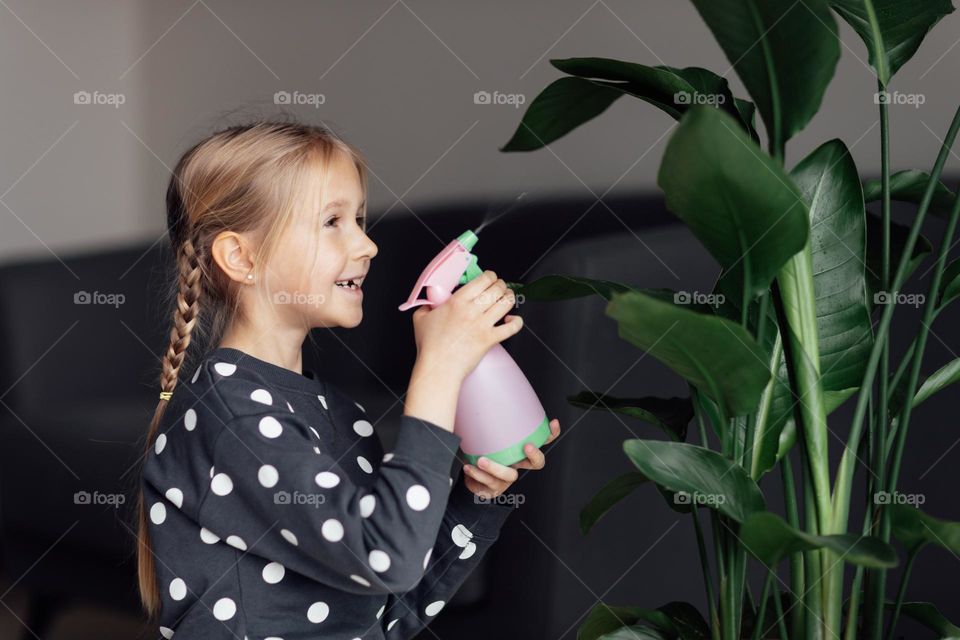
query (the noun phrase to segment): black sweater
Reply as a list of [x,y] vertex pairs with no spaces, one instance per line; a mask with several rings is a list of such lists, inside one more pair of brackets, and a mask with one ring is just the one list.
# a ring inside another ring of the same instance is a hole
[[513,507],[476,500],[460,478],[455,485],[449,473],[461,438],[425,420],[402,415],[395,447],[386,456],[364,409],[335,385],[306,370],[303,375],[231,348],[219,347],[210,352],[189,381],[178,383],[143,466],[142,485],[162,607],[159,623],[161,637],[182,640],[410,638],[437,615],[494,542]]

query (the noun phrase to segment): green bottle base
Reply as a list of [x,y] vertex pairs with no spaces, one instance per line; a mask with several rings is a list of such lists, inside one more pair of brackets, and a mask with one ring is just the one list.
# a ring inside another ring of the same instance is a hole
[[518,443],[493,453],[472,455],[464,452],[464,457],[470,464],[475,465],[480,457],[484,457],[506,466],[522,461],[527,457],[523,450],[524,446],[528,443],[532,443],[536,447],[542,446],[550,436],[549,418],[545,415],[543,420],[534,431]]

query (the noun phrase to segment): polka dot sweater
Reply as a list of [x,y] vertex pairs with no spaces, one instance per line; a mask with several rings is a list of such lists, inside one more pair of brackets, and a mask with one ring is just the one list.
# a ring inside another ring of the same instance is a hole
[[219,347],[210,352],[189,381],[178,384],[145,462],[141,479],[161,599],[160,636],[182,640],[255,640],[411,638],[438,614],[496,539],[512,507],[476,501],[461,479],[454,483],[449,473],[461,438],[428,421],[402,415],[394,449],[385,454],[364,409],[335,386],[307,370],[302,375],[231,348]]

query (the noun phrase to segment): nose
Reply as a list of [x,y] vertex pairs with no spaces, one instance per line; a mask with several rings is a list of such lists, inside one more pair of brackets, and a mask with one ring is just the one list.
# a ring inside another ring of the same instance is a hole
[[361,244],[361,256],[367,257],[371,259],[377,255],[378,251],[378,247],[374,241],[364,232],[362,232],[363,241]]

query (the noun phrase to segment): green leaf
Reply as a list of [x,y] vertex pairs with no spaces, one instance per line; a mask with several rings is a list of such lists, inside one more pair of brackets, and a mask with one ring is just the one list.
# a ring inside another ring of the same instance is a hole
[[[646,290],[615,282],[556,274],[548,274],[526,284],[515,283],[514,291],[517,295],[522,294],[527,301],[551,301],[572,299],[592,295],[599,295],[609,300],[614,293],[620,293],[630,291],[646,291],[651,293],[655,290]],[[669,295],[665,292],[656,294],[665,300]]]
[[[904,170],[891,174],[890,179],[890,188],[891,200],[911,203],[919,205],[922,200],[930,178],[927,173],[917,170]],[[948,216],[955,201],[955,196],[944,183],[938,180],[929,206],[929,213],[944,218]],[[882,181],[877,179],[868,181],[863,185],[864,199],[867,203],[882,200]]]
[[819,108],[824,92],[832,77],[840,54],[836,22],[825,0],[805,0],[801,3],[789,0],[692,0],[695,6],[732,64],[752,97],[763,119],[774,148],[780,148],[810,121]]
[[667,638],[657,631],[648,627],[638,626],[632,626],[628,627],[623,627],[617,630],[602,636],[599,640],[667,640]]
[[960,295],[960,258],[952,262],[945,268],[938,293],[938,306],[942,308],[950,303]]
[[685,440],[688,425],[694,416],[693,406],[689,398],[672,397],[668,398],[647,397],[639,398],[620,398],[592,391],[583,391],[576,395],[568,397],[568,402],[574,406],[591,410],[610,411],[630,416],[660,427],[671,439],[679,441]]
[[832,550],[845,561],[857,565],[874,568],[888,568],[897,566],[897,557],[894,549],[878,538],[871,536],[860,536],[852,534],[814,535],[792,527],[778,515],[770,512],[758,512],[749,517],[741,526],[739,536],[744,548],[767,566],[773,568],[785,557],[794,553],[823,548]]
[[907,2],[900,0],[830,0],[834,10],[860,35],[869,50],[869,62],[874,68],[881,83],[886,87],[891,77],[912,57],[922,42],[926,34],[941,18],[954,10],[950,0],[914,0]]
[[[955,359],[942,367],[925,379],[915,394],[912,406],[916,407],[940,390],[960,380],[960,359]],[[902,376],[898,385],[891,395],[889,410],[890,416],[898,416],[902,408],[908,382],[907,377]]]
[[683,492],[691,497],[691,503],[707,506],[741,522],[753,513],[764,509],[764,500],[759,488],[740,466],[716,452],[692,444],[640,439],[629,439],[624,442],[624,451],[641,473],[651,480],[671,491]]
[[891,512],[892,534],[912,552],[927,544],[931,543],[947,550],[955,555],[960,554],[960,523],[941,520],[926,514],[914,507],[904,504],[893,503],[883,506]]
[[682,119],[667,145],[658,175],[658,184],[665,193],[667,207],[685,222],[723,268],[742,267],[747,280],[746,289],[752,297],[766,290],[782,265],[805,245],[808,232],[808,218],[805,205],[798,189],[776,163],[759,149],[728,114],[708,107],[697,106],[690,109]]
[[605,312],[618,322],[618,333],[620,337],[649,353],[717,402],[723,415],[727,418],[746,413],[754,407],[770,375],[765,363],[763,351],[750,334],[739,325],[724,318],[699,313],[654,298],[638,291],[614,295]]
[[628,472],[617,477],[606,484],[597,492],[586,507],[581,511],[579,520],[581,532],[584,536],[604,514],[617,503],[631,493],[639,486],[649,480],[638,472]]
[[[939,611],[935,605],[927,602],[904,602],[900,610],[903,614],[919,622],[937,633],[942,640],[957,640],[960,636],[960,628],[949,622]],[[895,606],[894,602],[885,602],[885,608],[892,610]]]
[[642,622],[652,625],[655,629],[671,639],[688,640],[706,640],[709,636],[709,629],[698,610],[691,604],[683,602],[670,602],[654,610],[650,610],[638,607],[615,607],[599,603],[592,609],[578,631],[577,640],[594,640],[623,627]]
[[565,77],[557,80],[546,87],[532,102],[522,117],[521,122],[513,136],[499,151],[529,151],[538,149],[552,142],[603,112],[617,99],[623,95],[622,91],[614,89],[577,77]]

